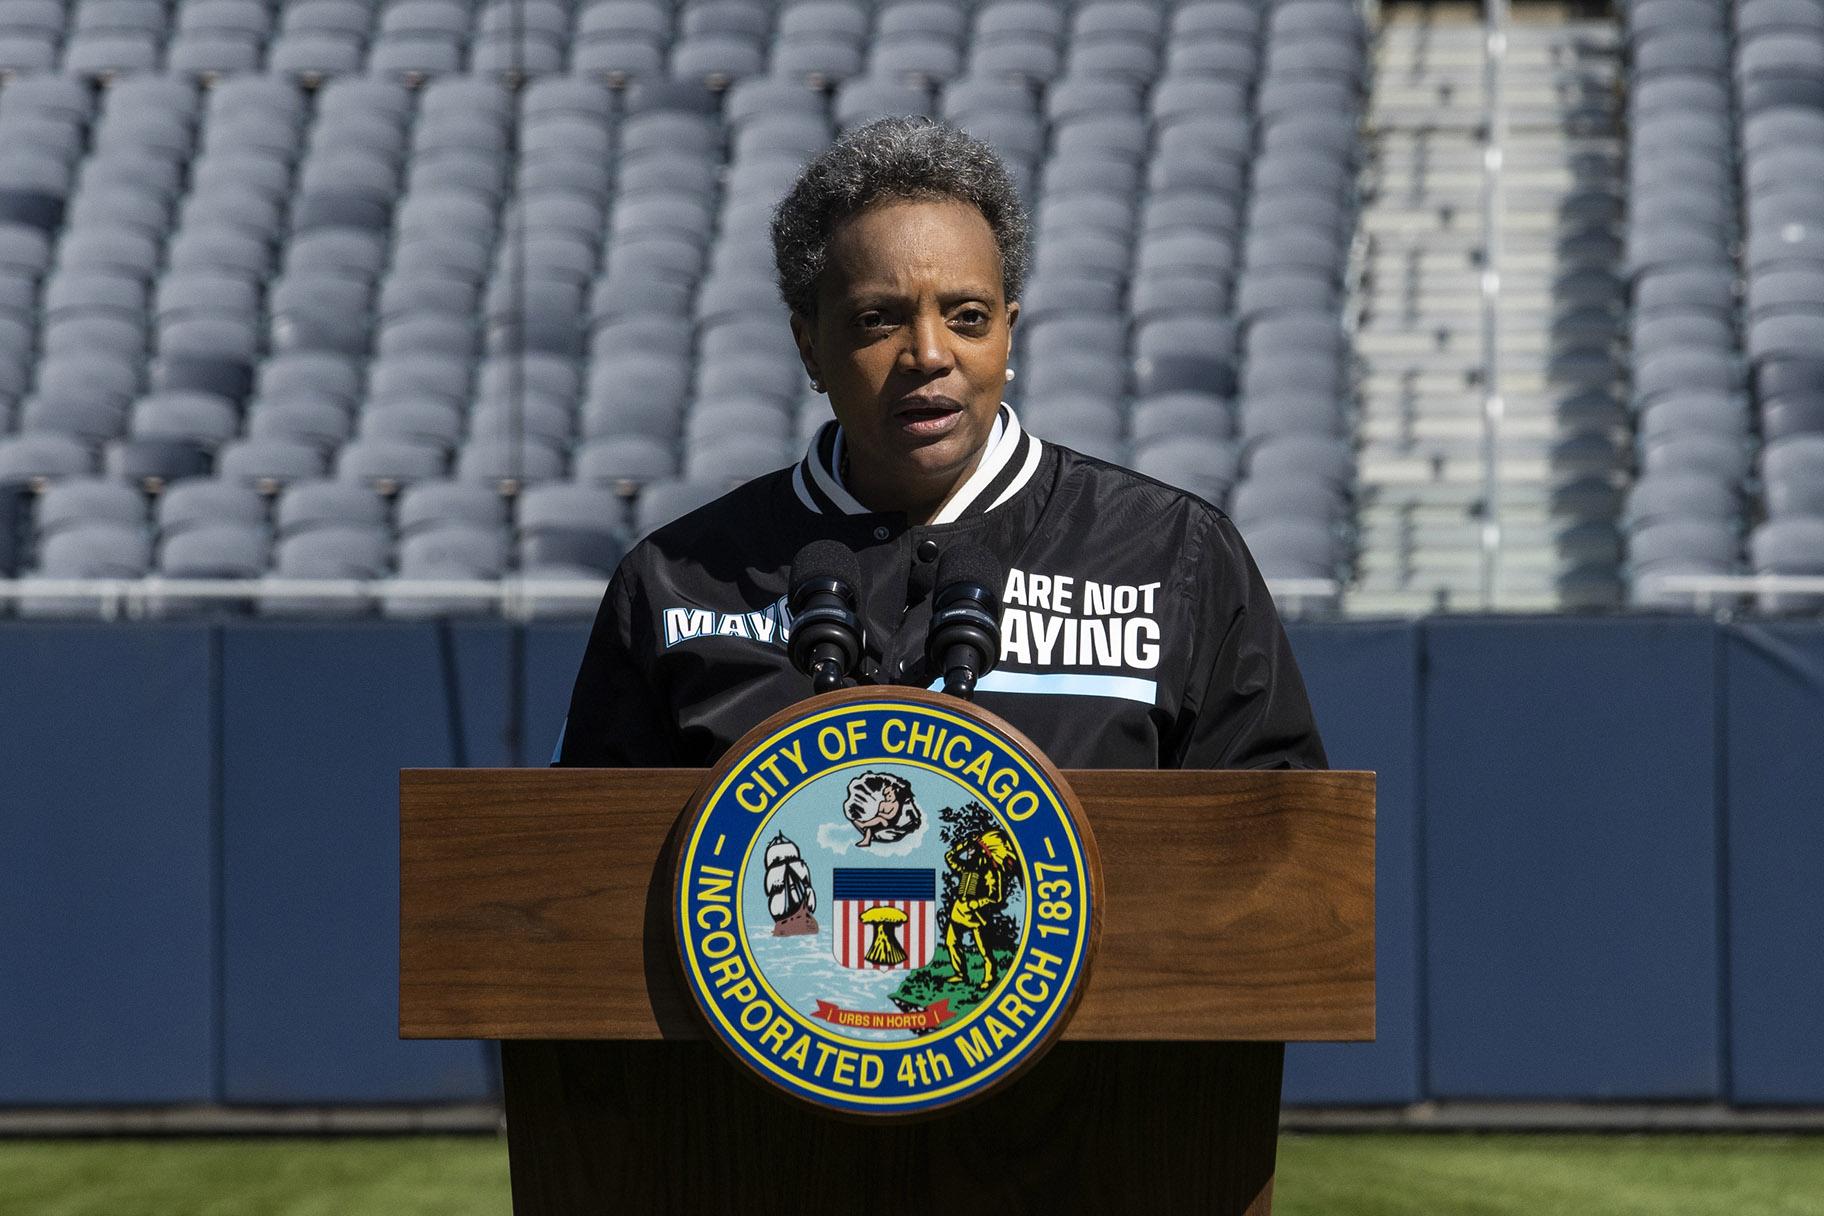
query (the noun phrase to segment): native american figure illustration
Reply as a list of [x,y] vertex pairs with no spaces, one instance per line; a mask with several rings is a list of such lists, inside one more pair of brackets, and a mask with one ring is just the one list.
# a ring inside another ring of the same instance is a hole
[[969,933],[983,962],[982,990],[992,986],[995,976],[993,956],[985,932],[992,916],[1003,907],[1009,895],[1008,882],[1010,874],[1017,872],[1019,863],[1011,842],[999,828],[992,828],[957,843],[946,853],[945,864],[957,874],[956,893],[949,910],[949,921],[943,940],[954,975],[946,982],[966,983],[968,978],[959,928]]
[[889,773],[865,772],[849,782],[842,812],[862,836],[855,847],[867,847],[875,841],[886,843],[899,840],[916,830],[923,823],[923,814],[916,802],[909,781]]

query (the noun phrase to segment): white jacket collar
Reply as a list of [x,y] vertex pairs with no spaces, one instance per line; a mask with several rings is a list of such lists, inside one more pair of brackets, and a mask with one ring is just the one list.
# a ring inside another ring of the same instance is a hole
[[[1042,445],[1038,439],[1024,431],[1011,407],[1002,403],[978,466],[930,523],[943,524],[986,513],[1006,503],[1030,481],[1038,466]],[[839,424],[834,419],[820,428],[793,474],[793,487],[804,507],[818,514],[872,514],[848,490],[841,479],[843,437]]]

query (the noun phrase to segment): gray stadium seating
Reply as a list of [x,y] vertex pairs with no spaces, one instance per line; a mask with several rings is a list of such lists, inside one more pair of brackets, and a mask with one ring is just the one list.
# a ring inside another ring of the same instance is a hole
[[[1010,389],[1041,436],[1136,465],[1224,503],[1251,460],[1281,471],[1306,498],[1252,492],[1255,504],[1317,502],[1326,527],[1346,516],[1352,482],[1339,403],[1349,394],[1348,342],[1336,324],[1349,252],[1366,41],[1359,11],[1344,0],[1295,0],[1265,13],[1250,0],[987,0],[798,0],[669,4],[648,0],[193,0],[55,4],[18,0],[0,32],[0,101],[0,478],[47,484],[39,520],[156,520],[140,561],[115,568],[371,577],[397,572],[608,571],[629,541],[741,478],[790,463],[828,406],[808,391],[775,294],[766,228],[772,203],[833,134],[886,114],[942,113],[995,145],[1034,204],[1040,233]],[[1759,334],[1772,352],[1805,340],[1805,309],[1770,315]],[[264,614],[341,611],[329,602],[269,599]],[[386,602],[383,612],[466,611],[474,605]],[[1671,344],[1692,327],[1664,320],[1641,331]],[[1659,406],[1654,425],[1687,419],[1686,407]],[[1770,310],[1787,282],[1772,275],[1760,299]],[[1772,407],[1782,419],[1806,413],[1790,394]],[[1295,529],[1284,560],[1315,551]],[[458,522],[479,532],[425,542]]]

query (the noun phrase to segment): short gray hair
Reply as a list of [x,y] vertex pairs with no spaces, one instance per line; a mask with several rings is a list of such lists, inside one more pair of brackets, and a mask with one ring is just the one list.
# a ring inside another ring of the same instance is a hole
[[814,312],[817,281],[826,266],[829,237],[840,223],[876,203],[887,200],[952,198],[976,207],[988,224],[1000,254],[1005,300],[1018,300],[1027,267],[1030,222],[1017,188],[1005,166],[986,143],[954,127],[923,118],[888,117],[847,133],[809,163],[773,213],[771,231],[779,288],[791,311],[807,317]]

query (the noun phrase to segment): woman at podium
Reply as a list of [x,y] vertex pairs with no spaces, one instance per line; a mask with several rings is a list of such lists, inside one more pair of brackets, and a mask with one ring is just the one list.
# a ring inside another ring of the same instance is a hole
[[892,117],[848,133],[807,166],[773,215],[772,234],[783,313],[813,391],[827,395],[832,415],[795,465],[754,479],[641,539],[615,572],[593,627],[554,762],[571,766],[708,766],[750,727],[811,693],[787,654],[787,597],[794,557],[811,540],[836,540],[855,553],[861,580],[853,590],[864,634],[854,682],[932,686],[925,651],[940,558],[949,546],[974,541],[1004,563],[998,663],[976,686],[976,701],[1021,728],[1059,767],[1324,768],[1325,755],[1296,665],[1264,582],[1231,521],[1217,507],[1186,492],[1033,435],[1004,399],[1028,256],[1029,220],[1008,171],[984,143],[942,123]]

